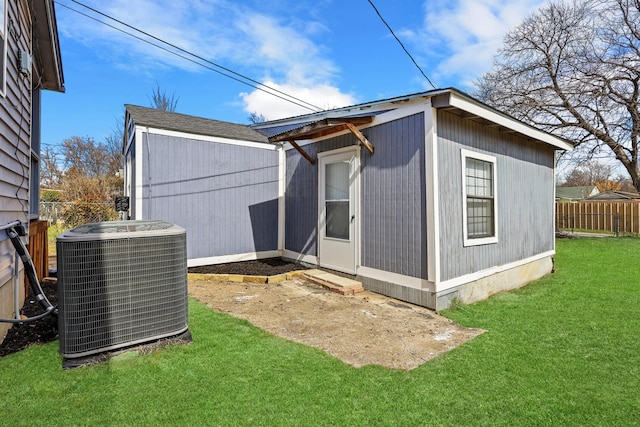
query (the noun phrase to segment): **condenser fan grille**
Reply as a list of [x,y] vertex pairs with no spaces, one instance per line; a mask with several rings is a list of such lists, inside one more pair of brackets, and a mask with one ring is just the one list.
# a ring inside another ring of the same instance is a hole
[[188,329],[186,244],[186,235],[183,230],[176,235],[150,228],[146,233],[137,233],[136,237],[127,237],[127,233],[101,233],[100,238],[81,240],[77,236],[59,237],[57,243],[59,294],[59,325],[61,354],[65,357],[79,357],[179,334]]

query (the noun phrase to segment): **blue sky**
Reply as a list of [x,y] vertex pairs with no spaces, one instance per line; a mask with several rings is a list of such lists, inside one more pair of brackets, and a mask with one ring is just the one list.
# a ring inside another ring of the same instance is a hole
[[[413,93],[432,89],[376,14],[367,0],[265,0],[257,1],[235,0],[83,0],[85,4],[188,51],[325,109]],[[151,106],[151,94],[157,85],[168,94],[178,96],[177,112],[239,123],[248,123],[248,115],[253,111],[272,119],[305,113],[309,111],[242,84],[115,30],[69,9],[74,9],[115,26],[121,26],[69,0],[56,0],[56,10],[65,79],[66,93],[44,92],[43,97],[43,144],[55,146],[70,136],[89,136],[99,141],[111,134],[123,116],[124,104]],[[441,2],[410,0],[374,0],[375,5],[437,88],[453,86],[466,91],[472,91],[472,82],[488,69],[506,31],[518,24],[544,2],[540,0],[454,0]]]

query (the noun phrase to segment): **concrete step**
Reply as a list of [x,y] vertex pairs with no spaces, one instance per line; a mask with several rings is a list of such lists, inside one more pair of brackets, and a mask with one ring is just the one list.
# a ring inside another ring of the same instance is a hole
[[361,282],[316,269],[304,271],[303,277],[307,280],[320,285],[331,291],[344,295],[352,295],[364,291],[364,289]]

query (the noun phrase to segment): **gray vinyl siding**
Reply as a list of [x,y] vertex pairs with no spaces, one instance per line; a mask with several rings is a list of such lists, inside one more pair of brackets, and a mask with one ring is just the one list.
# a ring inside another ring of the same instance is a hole
[[278,230],[278,153],[273,150],[210,142],[152,134],[144,133],[138,155],[143,155],[143,219],[160,219],[179,225],[187,230],[187,257],[191,259],[277,250]]
[[420,113],[364,130],[363,132],[375,148],[373,156],[363,148],[361,158],[362,171],[361,180],[361,257],[363,266],[414,277],[427,279],[427,273],[425,193],[425,140],[424,115]]
[[[425,196],[424,184],[425,180],[424,141],[425,135],[423,114],[417,114],[384,124],[364,129],[363,133],[375,148],[373,156],[364,147],[361,152],[361,257],[363,266],[420,278],[426,278],[427,270]],[[287,150],[287,155],[285,248],[294,252],[317,256],[318,194],[318,177],[317,162],[313,166],[295,150]],[[304,150],[316,160],[318,153],[354,145],[358,142],[352,134],[347,134],[304,146]]]
[[318,169],[317,154],[323,152],[354,145],[356,144],[356,139],[351,133],[311,144],[306,145],[302,148],[316,161],[313,166],[295,150],[287,150],[286,158],[285,229],[285,249],[303,254],[317,256],[318,196]]
[[[554,246],[554,226],[553,221],[554,199],[554,150],[548,146],[510,133],[504,133],[495,128],[489,128],[444,111],[438,111],[438,174],[440,226],[440,258],[441,280],[446,280],[524,259],[552,250]],[[498,233],[498,244],[463,247],[463,209],[461,149],[466,149],[496,157],[497,203],[498,220],[496,226]]]
[[[6,63],[6,96],[0,101],[0,223],[5,224],[19,219],[28,225],[29,213],[29,198],[31,154],[30,149],[31,99],[31,85],[18,71],[18,51],[29,50],[28,40],[31,40],[31,24],[24,15],[21,2],[10,1],[5,4],[8,9],[7,23],[11,22],[20,27],[13,30],[22,36],[16,39],[7,33],[8,41]],[[4,285],[12,277],[14,266],[13,247],[4,231],[0,231],[0,286]],[[7,317],[4,313],[0,313],[0,317]]]

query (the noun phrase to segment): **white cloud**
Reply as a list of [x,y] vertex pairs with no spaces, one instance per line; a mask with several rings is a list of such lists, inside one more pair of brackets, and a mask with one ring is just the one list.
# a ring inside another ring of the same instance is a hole
[[434,79],[443,87],[455,82],[462,82],[468,85],[491,67],[493,57],[502,45],[504,35],[510,29],[520,24],[525,17],[533,12],[544,3],[544,0],[456,0],[449,2],[439,2],[425,1],[424,27],[418,34],[414,34],[412,39],[417,46],[423,49],[422,54],[428,57],[431,62],[436,62]]
[[[339,89],[333,86],[325,84],[320,84],[301,86],[288,84],[280,85],[270,81],[264,82],[268,86],[306,101],[322,109],[328,109],[355,104],[357,100],[351,95],[342,93]],[[312,110],[274,97],[260,90],[256,90],[250,93],[242,93],[241,96],[245,104],[244,110],[250,113],[255,112],[262,115],[269,120],[277,119],[310,113]]]
[[[328,57],[325,46],[318,42],[328,30],[322,22],[316,20],[286,19],[281,10],[270,9],[268,14],[258,12],[231,0],[191,0],[187,2],[168,0],[115,0],[108,2],[87,0],[92,7],[179,47],[259,81],[270,80],[269,85],[325,108],[353,103],[353,97],[340,91],[335,84],[340,70]],[[151,75],[158,71],[178,68],[190,72],[207,72],[205,68],[60,7],[59,18],[62,22],[59,26],[66,36],[93,48],[115,66],[137,73]],[[299,114],[306,111],[258,90],[240,94],[246,111],[259,113],[271,118],[292,112]],[[75,5],[75,8],[117,27],[123,26]],[[125,27],[126,32],[135,32]],[[137,33],[139,37],[149,38]],[[155,45],[160,42],[151,40]]]

